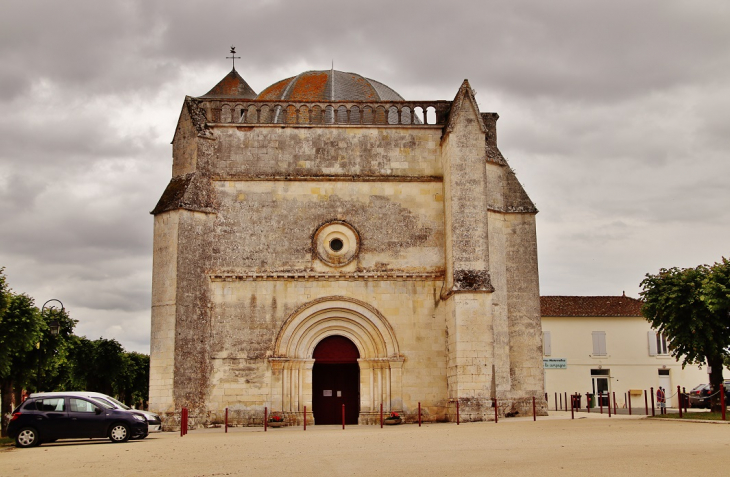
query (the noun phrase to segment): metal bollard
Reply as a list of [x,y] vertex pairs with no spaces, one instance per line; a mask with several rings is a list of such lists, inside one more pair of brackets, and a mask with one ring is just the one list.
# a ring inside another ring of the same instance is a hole
[[264,428],[265,432],[267,431],[268,423],[268,409],[269,408],[265,407],[264,416]]
[[533,415],[533,421],[536,421],[536,402],[534,395],[532,399]]
[[614,408],[614,415],[618,414],[617,413],[617,403],[616,399],[615,392],[612,392],[613,396]]
[[456,406],[457,424],[458,426],[460,423],[460,404],[458,399],[457,397]]
[[629,413],[629,415],[632,415],[631,397],[631,396],[631,392],[627,393],[627,402]]
[[307,409],[305,405],[303,408],[303,430],[306,431],[307,421]]
[[228,407],[226,407],[225,410],[225,433],[229,432],[228,431]]
[[344,431],[345,427],[345,404],[342,404],[342,428]]
[[571,400],[571,419],[574,419],[574,404],[575,394],[574,394],[572,399]]
[[496,396],[494,399],[495,418],[495,423],[498,423],[498,402]]
[[644,389],[645,407],[645,415],[649,416],[648,415],[648,408],[647,391],[645,390]]
[[383,405],[384,404],[380,403],[380,427],[383,428],[384,421],[383,420]]

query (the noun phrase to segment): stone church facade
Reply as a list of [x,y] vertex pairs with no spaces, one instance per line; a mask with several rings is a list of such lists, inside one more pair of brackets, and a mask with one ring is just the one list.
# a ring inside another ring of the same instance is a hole
[[458,400],[462,421],[493,420],[495,397],[501,412],[531,413],[534,396],[541,414],[545,413],[535,218],[537,211],[496,145],[496,113],[480,113],[469,83],[465,79],[453,101],[406,101],[386,85],[349,72],[311,71],[280,81],[257,95],[235,69],[206,95],[185,99],[173,141],[172,178],[153,212],[154,218],[150,407],[175,424],[181,407],[187,407],[193,426],[220,422],[227,407],[232,424],[261,425],[265,406],[292,424],[301,424],[305,405],[309,423],[336,423],[345,404],[348,423],[376,423],[381,409],[399,412],[409,420],[415,419],[420,402],[424,421],[455,421]]

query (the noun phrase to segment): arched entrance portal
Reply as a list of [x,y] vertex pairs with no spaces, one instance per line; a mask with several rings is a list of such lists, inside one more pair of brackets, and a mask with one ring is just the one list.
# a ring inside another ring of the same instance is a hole
[[[314,368],[316,362],[323,364],[332,353],[328,349],[329,338],[333,338],[332,348],[347,347],[346,362],[329,364],[357,364],[346,375],[347,382],[359,383],[355,393],[356,405],[346,405],[346,411],[359,412],[359,417],[346,418],[346,422],[374,424],[378,422],[380,404],[385,412],[402,411],[402,369],[404,357],[400,355],[398,342],[393,329],[384,316],[373,307],[356,299],[338,296],[320,298],[303,305],[292,313],[284,322],[276,339],[274,355],[269,359],[271,364],[271,409],[281,409],[290,420],[301,425],[305,408],[311,415],[314,411],[316,425],[328,421],[327,417],[323,422],[314,407],[315,399],[324,398],[324,390],[331,390],[335,399],[337,390],[347,392],[345,388],[339,389],[333,384],[317,383],[315,389],[315,379],[319,380],[328,375],[327,370],[315,378]],[[341,403],[335,423],[341,423]],[[340,347],[335,343],[334,338],[340,340]],[[315,352],[321,343],[323,349]]]
[[342,336],[334,335],[323,339],[316,346],[313,353],[314,362],[312,374],[313,412],[316,424],[342,424],[342,406],[345,405],[345,424],[357,424],[360,410],[359,386],[360,382],[360,369],[357,361],[360,356],[357,348],[352,341]]

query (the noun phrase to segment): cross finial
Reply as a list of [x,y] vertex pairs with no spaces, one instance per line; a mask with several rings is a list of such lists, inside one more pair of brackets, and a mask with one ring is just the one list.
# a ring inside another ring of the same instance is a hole
[[240,59],[240,57],[235,56],[236,51],[235,50],[235,46],[231,46],[230,51],[230,52],[232,56],[230,57],[225,57],[228,59],[232,59],[233,65],[233,70],[235,70],[235,59]]

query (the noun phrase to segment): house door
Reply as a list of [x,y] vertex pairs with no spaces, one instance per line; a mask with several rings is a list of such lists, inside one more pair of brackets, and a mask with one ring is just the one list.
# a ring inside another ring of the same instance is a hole
[[316,424],[342,424],[342,407],[345,406],[345,424],[357,424],[360,408],[360,395],[359,391],[360,371],[358,362],[359,352],[356,346],[347,338],[340,336],[331,336],[322,340],[316,347],[313,353],[315,361],[312,372],[313,413]]
[[671,390],[671,380],[669,370],[660,369],[658,379],[659,377],[659,386],[663,388],[665,392],[665,397],[666,407],[672,407]]
[[603,369],[595,369],[591,370],[592,386],[592,391],[596,398],[595,403],[596,407],[603,406],[605,407],[609,405],[609,379],[610,371]]

